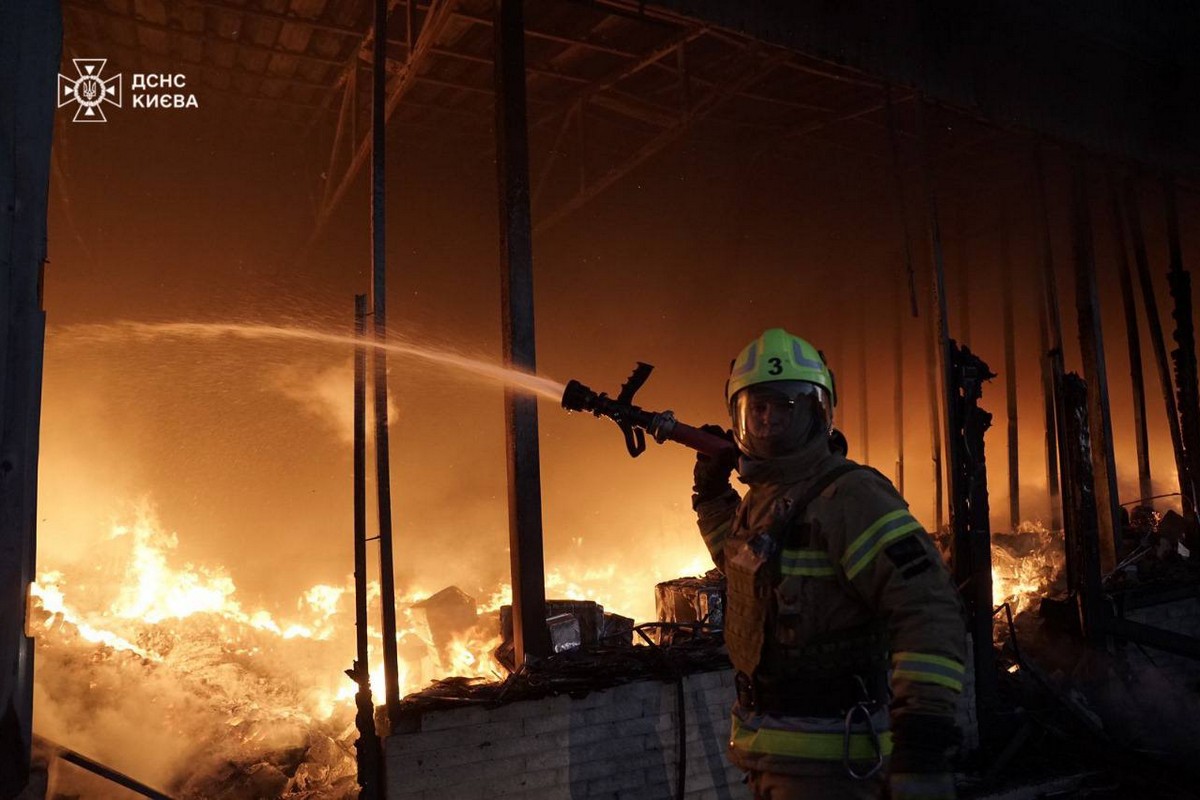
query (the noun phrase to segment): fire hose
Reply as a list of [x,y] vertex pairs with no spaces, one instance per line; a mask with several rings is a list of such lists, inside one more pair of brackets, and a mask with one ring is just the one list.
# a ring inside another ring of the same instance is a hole
[[633,372],[623,385],[616,398],[594,391],[576,380],[569,381],[562,396],[562,407],[569,411],[589,412],[598,417],[606,417],[613,420],[623,432],[628,451],[633,458],[645,451],[645,436],[647,432],[659,444],[669,441],[677,442],[706,455],[718,457],[734,448],[734,444],[725,438],[680,422],[670,410],[658,412],[645,410],[633,404],[634,397],[651,373],[653,366],[639,361]]

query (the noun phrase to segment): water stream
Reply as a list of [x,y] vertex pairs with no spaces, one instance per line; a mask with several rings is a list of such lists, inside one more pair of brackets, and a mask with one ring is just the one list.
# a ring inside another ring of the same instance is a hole
[[397,356],[421,359],[469,374],[487,383],[506,386],[555,401],[561,401],[566,386],[549,378],[462,355],[451,351],[422,346],[393,336],[384,345],[377,344],[369,334],[361,341],[350,335],[329,333],[310,328],[239,323],[199,323],[191,322],[161,323],[117,322],[119,323],[75,325],[61,328],[59,334],[77,341],[150,340],[173,337],[199,339],[227,336],[256,340],[289,340],[348,346],[352,347],[360,343],[370,348],[378,348]]

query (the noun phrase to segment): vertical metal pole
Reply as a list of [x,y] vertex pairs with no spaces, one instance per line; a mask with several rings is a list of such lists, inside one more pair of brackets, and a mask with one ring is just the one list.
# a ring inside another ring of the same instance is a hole
[[1163,182],[1170,263],[1168,283],[1173,303],[1172,315],[1175,322],[1173,337],[1176,346],[1171,355],[1174,363],[1180,434],[1186,467],[1195,492],[1195,482],[1200,473],[1200,388],[1198,384],[1192,297],[1190,274],[1183,269],[1175,184],[1169,176]]
[[352,667],[347,673],[358,685],[356,696],[356,724],[359,734],[355,744],[360,800],[377,800],[380,795],[382,761],[378,736],[375,728],[374,709],[369,671],[366,545],[366,489],[365,484],[366,462],[366,348],[365,341],[367,296],[355,295],[355,334],[353,408],[353,507],[354,521],[353,540],[355,603],[356,657]]
[[1061,315],[1053,254],[1052,237],[1044,165],[1040,148],[1034,148],[1035,177],[1042,243],[1041,272],[1042,312],[1039,316],[1042,329],[1043,357],[1043,390],[1046,407],[1046,464],[1052,530],[1062,529],[1064,524],[1060,477],[1065,481],[1065,473],[1060,472],[1065,456],[1059,451],[1058,440],[1062,418],[1062,400],[1057,389],[1064,373]]
[[26,785],[30,769],[33,719],[34,642],[25,632],[29,587],[35,576],[37,532],[37,485],[45,314],[42,307],[42,281],[46,252],[47,208],[55,107],[55,84],[62,46],[61,10],[58,3],[0,2],[0,97],[0,797],[18,796]]
[[[949,447],[950,431],[958,428],[949,416],[951,410],[949,370],[950,363],[945,288],[945,266],[928,133],[924,118],[927,110],[924,96],[917,98],[918,137],[922,150],[922,173],[926,200],[931,262],[932,313],[930,322],[931,354],[931,425],[933,432],[938,526],[941,527],[942,507],[942,458],[943,448],[941,436],[944,432],[946,441],[945,448]],[[956,541],[956,555],[960,547],[965,549],[970,543]],[[950,496],[954,497],[956,492],[951,471]],[[939,406],[944,430],[936,424]],[[957,573],[965,559],[956,558],[955,569]],[[969,576],[961,575],[959,579],[960,586]],[[953,510],[949,523],[954,526]],[[937,393],[940,384],[941,394]]]
[[1007,419],[1007,444],[1010,529],[1015,531],[1021,520],[1020,509],[1019,443],[1018,430],[1017,368],[1016,364],[1013,285],[1013,269],[1009,223],[1006,219],[1002,235],[1002,284],[1003,332],[1005,359],[1005,376]]
[[[895,210],[901,226],[905,270],[900,294],[907,294],[909,312],[914,319],[918,316],[911,234],[908,217],[895,111],[891,96],[890,87],[885,85],[885,97],[886,123],[889,140],[890,164]],[[896,465],[897,487],[903,496],[905,489],[904,448],[904,407],[903,320],[904,312],[898,305],[896,309],[895,342],[896,379],[894,399],[894,411],[896,430]],[[940,510],[940,498],[936,498],[934,507]],[[940,511],[934,511],[939,516],[940,527]]]
[[976,680],[975,693],[981,743],[990,741],[993,715],[997,705],[992,637],[991,559],[986,478],[982,449],[984,432],[992,416],[976,407],[982,381],[993,376],[978,357],[968,358],[965,349],[953,347],[948,334],[945,289],[945,269],[932,160],[923,98],[918,99],[918,137],[922,150],[922,165],[930,240],[934,316],[943,393],[938,399],[945,425],[945,448],[949,463],[950,522],[953,532],[953,572],[967,605]]
[[386,323],[386,181],[385,171],[386,119],[387,0],[376,0],[372,100],[373,145],[371,222],[373,278],[372,287],[374,335],[376,346],[373,352],[375,440],[380,554],[383,650],[385,681],[385,700],[389,725],[397,724],[399,694],[393,549],[387,390]]
[[886,125],[889,139],[890,167],[892,178],[894,202],[903,233],[903,251],[906,274],[906,285],[911,316],[918,317],[918,305],[916,292],[915,271],[912,250],[912,239],[908,217],[902,166],[899,148],[899,139],[894,105],[891,97],[890,86],[885,85],[885,99]]
[[1089,422],[1097,514],[1097,530],[1101,569],[1105,574],[1116,567],[1116,541],[1119,535],[1119,502],[1117,494],[1114,456],[1112,449],[1112,432],[1100,311],[1097,291],[1090,211],[1088,206],[1086,165],[1083,156],[1078,156],[1073,168],[1072,193],[1072,222],[1076,276],[1076,300],[1080,345],[1089,400]]
[[959,228],[960,234],[958,250],[960,265],[958,270],[960,275],[958,301],[960,306],[959,311],[959,318],[961,322],[961,329],[959,333],[959,342],[970,347],[973,340],[971,332],[970,295],[970,273],[968,240],[966,234],[966,227],[960,220]]
[[1125,216],[1121,207],[1121,200],[1116,181],[1109,175],[1109,188],[1112,216],[1113,245],[1116,255],[1126,328],[1133,403],[1134,427],[1140,498],[1148,498],[1153,494],[1149,456],[1145,390],[1139,327],[1125,232]]
[[1169,432],[1171,437],[1183,510],[1186,515],[1194,512],[1196,497],[1192,478],[1184,454],[1180,424],[1155,291],[1149,265],[1137,196],[1131,179],[1124,185],[1125,209],[1137,273],[1161,390],[1163,396]]
[[862,456],[862,463],[870,464],[869,399],[869,389],[870,383],[868,379],[867,312],[865,298],[860,298],[859,321],[859,346],[858,350],[859,382],[858,398],[859,404],[859,434],[861,438]]
[[904,276],[901,291],[897,293],[897,301],[894,306],[894,354],[895,376],[893,399],[893,411],[895,430],[896,468],[896,487],[903,497],[905,490],[904,447],[904,321],[906,304],[902,305],[903,289],[907,287],[907,280]]
[[[496,121],[503,333],[505,361],[510,367],[530,372],[536,371],[532,247],[525,85],[523,0],[496,0],[494,21]],[[549,631],[545,623],[545,600],[538,431],[536,398],[505,389],[505,411],[509,498],[510,555],[512,576],[515,659],[518,667],[528,659],[550,655]]]

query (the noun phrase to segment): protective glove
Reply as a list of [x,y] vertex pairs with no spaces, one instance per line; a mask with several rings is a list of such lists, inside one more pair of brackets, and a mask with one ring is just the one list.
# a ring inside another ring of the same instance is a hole
[[[703,502],[717,498],[727,491],[732,491],[730,477],[738,461],[738,451],[735,447],[725,451],[721,456],[713,457],[698,452],[694,469],[693,507]],[[734,440],[732,432],[712,424],[702,426],[700,430],[729,440],[732,444]]]
[[893,722],[893,751],[888,782],[891,800],[956,800],[954,776],[949,763],[949,752],[960,743],[961,734],[952,718],[930,714],[910,713],[897,716]]

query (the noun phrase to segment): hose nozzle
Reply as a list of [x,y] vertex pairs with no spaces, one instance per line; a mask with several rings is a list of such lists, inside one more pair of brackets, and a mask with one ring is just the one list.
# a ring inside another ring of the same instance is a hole
[[576,411],[596,413],[597,406],[600,396],[588,387],[576,380],[570,380],[566,386],[562,399],[562,407],[569,411]]

